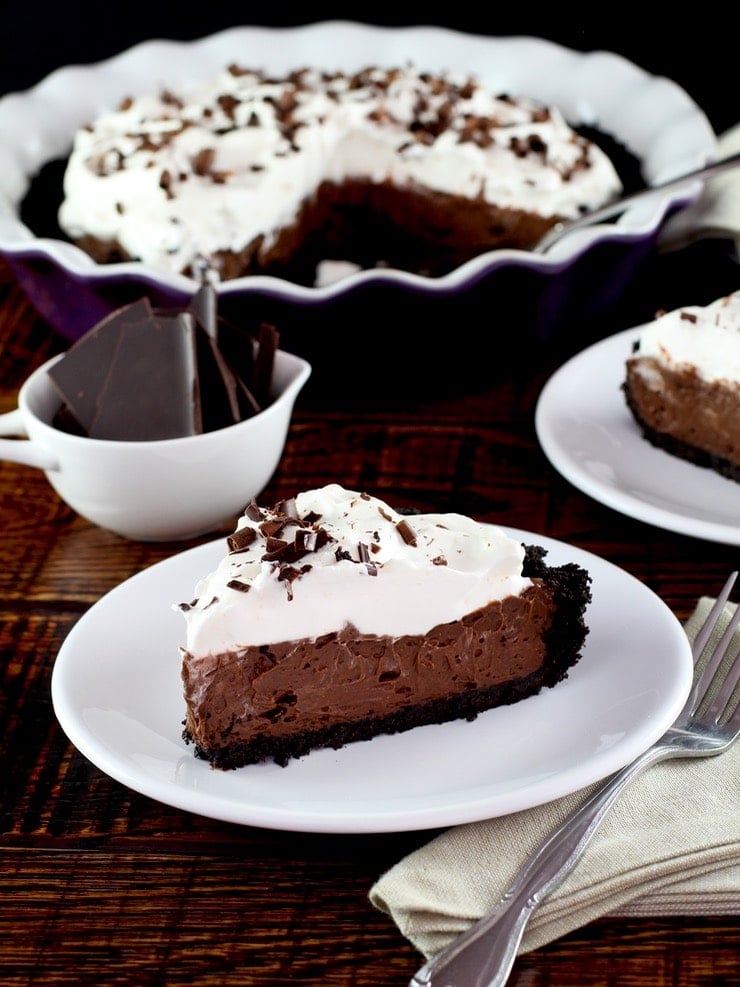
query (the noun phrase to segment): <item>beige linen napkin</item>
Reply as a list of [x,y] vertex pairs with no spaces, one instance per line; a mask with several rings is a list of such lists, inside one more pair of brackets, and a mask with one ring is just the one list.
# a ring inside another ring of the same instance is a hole
[[[602,822],[580,862],[556,891],[535,910],[523,937],[520,952],[530,951],[598,918],[609,915],[740,914],[740,740],[729,751],[715,757],[668,760],[648,768],[631,783]],[[495,905],[512,882],[520,866],[555,827],[598,786],[594,785],[561,799],[510,815],[449,829],[399,862],[379,878],[368,893],[373,906],[391,916],[400,930],[428,960]],[[685,628],[692,639],[711,606],[712,600],[703,596]],[[728,603],[712,639],[717,641],[735,607]],[[734,654],[740,647],[740,629],[733,638]]]

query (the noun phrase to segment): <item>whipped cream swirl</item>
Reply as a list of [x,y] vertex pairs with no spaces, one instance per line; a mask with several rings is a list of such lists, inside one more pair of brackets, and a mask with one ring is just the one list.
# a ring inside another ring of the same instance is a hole
[[402,515],[377,498],[332,484],[266,509],[250,504],[229,541],[229,551],[215,571],[198,583],[193,601],[179,604],[187,623],[187,650],[194,655],[216,654],[249,646],[317,637],[351,625],[363,634],[390,635],[422,634],[436,625],[458,619],[494,601],[521,594],[532,582],[521,575],[525,548],[499,528],[454,513]]
[[740,290],[717,299],[705,306],[687,306],[661,314],[651,323],[641,329],[639,339],[639,348],[635,356],[652,357],[663,365],[675,370],[693,369],[706,381],[740,384]]
[[560,111],[527,98],[494,94],[477,80],[450,74],[431,75],[407,68],[370,68],[352,75],[304,69],[275,80],[260,72],[234,67],[180,95],[168,92],[126,100],[118,110],[103,115],[77,134],[64,179],[65,198],[58,214],[61,227],[74,241],[89,236],[121,247],[129,257],[169,272],[189,272],[200,257],[212,261],[221,252],[237,254],[259,240],[268,248],[276,231],[294,223],[301,207],[323,181],[340,185],[348,179],[415,187],[553,217],[573,218],[619,194],[622,185],[608,156],[569,127]]

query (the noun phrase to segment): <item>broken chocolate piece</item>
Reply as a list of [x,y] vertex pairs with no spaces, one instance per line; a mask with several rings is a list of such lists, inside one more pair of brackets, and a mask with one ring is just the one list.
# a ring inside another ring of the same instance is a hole
[[[80,423],[91,438],[131,441],[146,439],[155,440],[198,434],[203,431],[200,403],[194,400],[197,377],[193,318],[185,314],[171,318],[128,323],[120,334],[114,356],[107,367],[102,368],[102,377],[95,396],[95,410],[91,418]],[[94,379],[90,372],[88,380]]]
[[[151,309],[147,300],[143,299],[131,306],[114,312],[92,329],[66,352],[64,356],[49,371],[49,376],[65,402],[64,418],[74,423],[76,432],[86,435],[97,412],[98,397],[101,376],[112,363],[126,325],[151,318]],[[72,431],[71,426],[63,430]]]
[[48,372],[62,402],[52,423],[61,430],[92,438],[126,441],[149,441],[195,435],[220,429],[250,418],[270,403],[273,371],[278,335],[272,326],[261,326],[258,339],[246,332],[231,337],[236,368],[221,350],[216,324],[215,291],[211,285],[204,282],[187,311],[154,310],[146,297],[113,313],[80,338]]

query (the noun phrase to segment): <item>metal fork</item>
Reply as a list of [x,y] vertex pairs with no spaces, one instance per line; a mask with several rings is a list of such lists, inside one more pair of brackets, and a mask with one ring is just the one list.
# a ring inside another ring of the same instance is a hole
[[436,956],[423,965],[410,981],[409,987],[503,987],[509,976],[527,922],[541,901],[558,887],[575,866],[598,827],[622,791],[646,767],[668,758],[716,755],[728,749],[740,734],[740,703],[733,709],[733,694],[740,679],[740,652],[730,661],[723,663],[733,635],[740,622],[740,604],[713,651],[702,659],[707,644],[739,574],[733,571],[696,636],[692,649],[695,671],[693,685],[685,705],[675,722],[656,743],[600,786],[540,847],[523,866],[514,882],[496,907]]

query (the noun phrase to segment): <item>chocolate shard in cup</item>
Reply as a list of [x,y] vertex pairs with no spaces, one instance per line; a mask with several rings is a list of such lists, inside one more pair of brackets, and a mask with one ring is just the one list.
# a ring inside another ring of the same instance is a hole
[[131,441],[167,439],[199,434],[230,426],[257,413],[270,403],[270,386],[278,335],[273,326],[262,326],[258,338],[245,334],[240,351],[232,352],[229,360],[221,350],[214,324],[204,325],[201,320],[204,311],[215,311],[215,298],[202,297],[214,290],[209,286],[202,286],[188,311],[155,311],[146,298],[114,312],[77,341],[48,373],[63,402],[53,422],[57,427],[92,438]]
[[121,337],[125,333],[127,324],[148,320],[151,316],[151,307],[145,298],[123,309],[117,310],[97,325],[68,350],[62,360],[50,370],[50,376],[64,402],[62,417],[77,432],[88,434],[97,413],[100,391],[105,385],[105,379],[114,360]]

